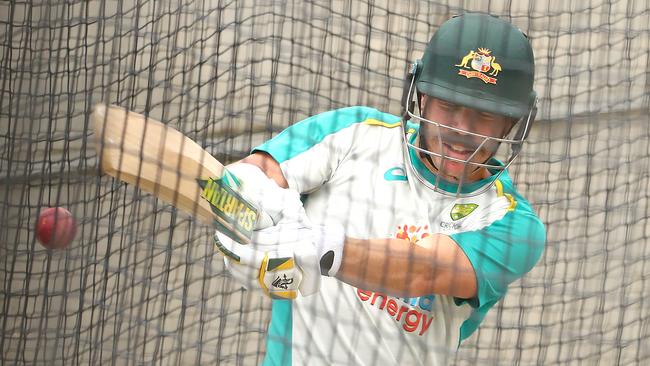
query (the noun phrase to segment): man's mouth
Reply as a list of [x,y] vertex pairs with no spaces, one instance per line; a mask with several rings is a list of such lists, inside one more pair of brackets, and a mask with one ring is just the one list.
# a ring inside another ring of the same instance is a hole
[[461,160],[466,160],[476,151],[465,146],[457,144],[442,143],[445,148],[445,156]]

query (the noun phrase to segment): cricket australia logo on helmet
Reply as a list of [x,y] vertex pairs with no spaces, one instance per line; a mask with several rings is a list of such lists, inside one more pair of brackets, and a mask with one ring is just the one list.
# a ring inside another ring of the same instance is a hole
[[478,49],[469,51],[456,66],[460,68],[458,74],[467,78],[478,78],[487,84],[497,84],[497,79],[496,77],[501,70],[501,65],[496,62],[496,57],[491,55],[491,50],[479,47]]

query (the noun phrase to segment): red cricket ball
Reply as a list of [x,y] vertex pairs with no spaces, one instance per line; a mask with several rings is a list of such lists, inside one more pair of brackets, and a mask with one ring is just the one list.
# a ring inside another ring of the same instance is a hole
[[76,233],[76,223],[74,218],[68,210],[62,207],[50,207],[42,210],[39,215],[36,225],[36,235],[39,242],[45,247],[51,249],[62,249],[68,247]]

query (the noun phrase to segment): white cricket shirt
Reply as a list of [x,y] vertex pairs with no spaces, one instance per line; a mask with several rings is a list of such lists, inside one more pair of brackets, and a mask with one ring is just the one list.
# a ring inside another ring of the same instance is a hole
[[[507,285],[530,271],[541,255],[545,241],[545,228],[529,205],[515,190],[507,172],[503,173],[493,187],[479,196],[468,198],[453,198],[431,191],[409,176],[410,165],[404,161],[399,117],[365,107],[349,107],[319,114],[291,126],[255,150],[267,152],[278,161],[290,187],[305,195],[305,210],[314,223],[337,222],[343,224],[347,236],[358,238],[403,238],[414,242],[435,232],[451,236],[463,250],[473,265],[477,277],[478,296],[468,300],[433,294],[416,298],[401,298],[353,287],[334,278],[324,277],[319,294],[294,300],[274,300],[264,365],[446,365],[463,339],[473,333],[489,309],[506,294]],[[435,183],[435,176],[416,159],[415,167],[428,180]],[[494,181],[492,177],[463,188],[471,190]],[[408,138],[414,140],[417,134],[417,124],[410,127]],[[456,187],[449,184],[448,189],[455,192]],[[384,271],[382,267],[367,270]]]

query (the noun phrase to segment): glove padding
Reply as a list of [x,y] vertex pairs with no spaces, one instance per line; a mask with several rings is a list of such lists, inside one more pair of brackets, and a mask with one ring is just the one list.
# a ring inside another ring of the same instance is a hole
[[342,228],[337,225],[311,227],[303,222],[290,222],[255,231],[250,245],[243,245],[218,232],[215,235],[215,245],[223,253],[226,267],[236,280],[248,289],[260,289],[271,298],[288,299],[296,299],[298,290],[305,297],[317,292],[320,286],[320,278],[321,274],[334,276],[340,267],[343,250],[344,236]]
[[292,189],[286,189],[281,187],[272,179],[267,176],[258,166],[247,163],[236,163],[226,167],[226,170],[235,177],[230,185],[248,201],[254,205],[259,209],[259,217],[255,228],[258,229],[266,228],[277,224],[281,222],[300,221],[304,221],[304,209],[298,192]]

